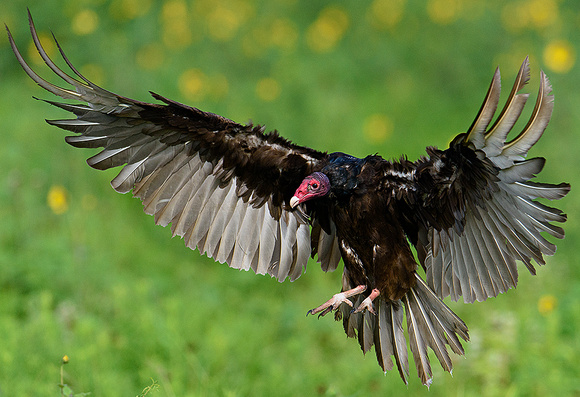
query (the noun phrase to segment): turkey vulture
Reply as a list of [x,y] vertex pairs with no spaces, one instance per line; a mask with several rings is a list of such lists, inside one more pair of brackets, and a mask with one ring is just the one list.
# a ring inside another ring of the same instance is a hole
[[[146,214],[154,215],[156,224],[171,225],[172,234],[183,238],[187,246],[232,267],[270,275],[281,281],[300,277],[310,256],[316,257],[324,271],[334,271],[343,259],[342,290],[321,306],[307,312],[321,316],[334,311],[336,320],[342,319],[346,335],[357,338],[364,353],[374,347],[379,364],[385,372],[396,367],[404,382],[409,381],[408,346],[402,325],[406,322],[410,347],[421,383],[430,386],[432,375],[427,348],[432,350],[446,372],[453,370],[448,348],[458,355],[465,353],[460,340],[469,341],[467,325],[441,301],[445,297],[470,303],[496,296],[517,285],[518,275],[516,261],[521,261],[534,274],[534,264],[545,264],[543,255],[553,255],[557,247],[543,237],[542,232],[563,239],[564,230],[552,223],[566,221],[565,213],[538,202],[537,198],[556,200],[565,196],[571,187],[565,182],[557,185],[530,181],[544,167],[544,157],[525,159],[529,149],[540,139],[550,119],[553,106],[550,82],[541,71],[539,94],[529,122],[517,136],[506,143],[506,137],[520,115],[529,95],[520,92],[529,79],[529,63],[526,57],[503,109],[492,124],[500,97],[500,74],[497,68],[481,109],[467,132],[457,135],[446,150],[428,147],[426,156],[412,162],[404,158],[392,162],[374,154],[361,159],[342,153],[327,153],[294,144],[273,132],[266,133],[260,125],[242,125],[221,116],[194,108],[152,93],[162,104],[153,104],[126,98],[100,88],[80,74],[56,43],[63,58],[75,75],[66,74],[54,64],[42,47],[29,14],[32,37],[40,56],[52,71],[73,88],[62,88],[43,79],[30,68],[19,52],[7,27],[9,40],[18,61],[30,78],[47,91],[78,103],[45,102],[75,114],[75,119],[51,120],[47,123],[75,133],[65,139],[73,147],[103,149],[87,161],[91,167],[102,170],[122,166],[120,173],[110,182],[117,192],[132,194],[142,200]],[[425,280],[417,273],[419,265],[425,272]]]

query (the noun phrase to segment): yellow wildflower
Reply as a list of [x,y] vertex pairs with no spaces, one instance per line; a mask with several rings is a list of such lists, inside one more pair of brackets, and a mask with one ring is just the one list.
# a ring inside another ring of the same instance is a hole
[[59,185],[55,185],[50,188],[47,197],[47,203],[50,208],[55,214],[59,215],[65,213],[68,209],[69,205],[68,198],[68,193],[64,187]]
[[549,314],[554,311],[555,308],[557,304],[557,299],[555,296],[551,295],[543,295],[538,301],[538,311],[544,316]]

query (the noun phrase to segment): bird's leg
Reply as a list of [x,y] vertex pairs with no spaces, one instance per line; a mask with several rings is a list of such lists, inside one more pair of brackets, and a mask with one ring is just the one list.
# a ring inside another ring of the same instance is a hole
[[320,313],[319,318],[334,310],[337,310],[341,303],[345,303],[352,307],[354,307],[352,303],[348,298],[352,296],[358,295],[366,290],[366,285],[360,285],[352,289],[333,295],[333,297],[326,302],[320,306],[307,312],[307,315]]
[[366,309],[370,312],[374,314],[376,314],[376,312],[374,311],[372,303],[374,299],[380,295],[380,291],[378,289],[374,288],[369,296],[362,301],[358,308],[353,311],[353,313],[358,313],[363,311]]

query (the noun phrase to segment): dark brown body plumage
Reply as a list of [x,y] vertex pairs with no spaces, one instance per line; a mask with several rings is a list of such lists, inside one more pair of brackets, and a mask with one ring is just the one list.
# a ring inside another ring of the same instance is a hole
[[[556,247],[543,236],[564,237],[563,229],[553,223],[567,220],[561,211],[536,201],[537,197],[556,201],[568,193],[569,185],[531,182],[544,166],[544,158],[525,159],[529,149],[541,138],[550,118],[553,106],[550,82],[542,72],[538,99],[527,126],[511,141],[506,139],[529,96],[520,92],[530,77],[528,59],[524,61],[507,102],[492,125],[500,94],[500,77],[497,69],[480,111],[468,131],[457,136],[446,150],[427,147],[427,156],[413,162],[404,158],[391,162],[375,155],[360,159],[341,153],[329,154],[294,144],[274,133],[265,133],[260,126],[246,125],[152,94],[161,104],[151,104],[123,97],[98,87],[80,74],[60,51],[72,74],[65,73],[54,64],[42,47],[30,17],[31,35],[41,56],[50,69],[72,88],[62,88],[46,81],[27,65],[8,31],[11,46],[24,71],[44,90],[76,103],[47,102],[73,114],[75,118],[47,122],[74,133],[65,139],[71,146],[102,150],[87,161],[95,169],[122,168],[111,184],[120,193],[130,192],[143,201],[145,212],[154,216],[156,224],[171,225],[172,234],[183,237],[186,245],[232,267],[270,275],[281,281],[300,277],[310,256],[317,259],[324,271],[334,271],[343,258],[342,294],[323,309],[322,314],[334,309],[348,336],[357,338],[364,353],[374,347],[379,365],[386,371],[396,367],[405,383],[409,376],[407,342],[402,323],[406,322],[408,341],[421,382],[429,386],[432,373],[427,349],[431,349],[446,372],[453,368],[448,349],[463,355],[460,339],[468,340],[467,326],[441,300],[448,296],[470,303],[498,295],[517,284],[518,274],[516,261],[521,261],[534,274],[534,264],[545,264],[544,255],[553,255]],[[329,181],[320,196],[301,203],[295,193],[314,173]],[[424,269],[426,281],[417,272],[419,265]],[[410,245],[416,247],[417,259],[413,255]],[[343,295],[348,292],[352,302]]]
[[350,284],[372,286],[380,290],[382,297],[391,301],[399,301],[415,283],[414,273],[417,266],[402,227],[396,214],[395,200],[391,199],[394,193],[392,188],[387,184],[381,183],[384,177],[384,167],[390,164],[378,156],[364,158],[359,175],[353,176],[356,180],[356,186],[345,200],[337,200],[332,207],[331,217],[335,224],[340,226],[337,233],[343,259]]

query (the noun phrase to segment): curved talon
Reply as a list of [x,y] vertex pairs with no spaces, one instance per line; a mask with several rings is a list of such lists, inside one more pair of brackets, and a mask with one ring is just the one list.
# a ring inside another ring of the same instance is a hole
[[[334,305],[331,305],[321,312],[318,316],[318,318],[320,318],[329,313],[330,311],[335,310],[337,309],[339,305],[337,305],[335,309]],[[350,301],[346,300],[345,303]]]
[[348,298],[352,296],[360,294],[366,290],[366,285],[360,285],[352,289],[336,294],[330,299],[322,305],[314,309],[309,310],[306,315],[313,314],[313,315],[319,313],[318,318],[322,317],[330,312],[338,309],[341,303],[345,303],[353,308],[353,304]]

